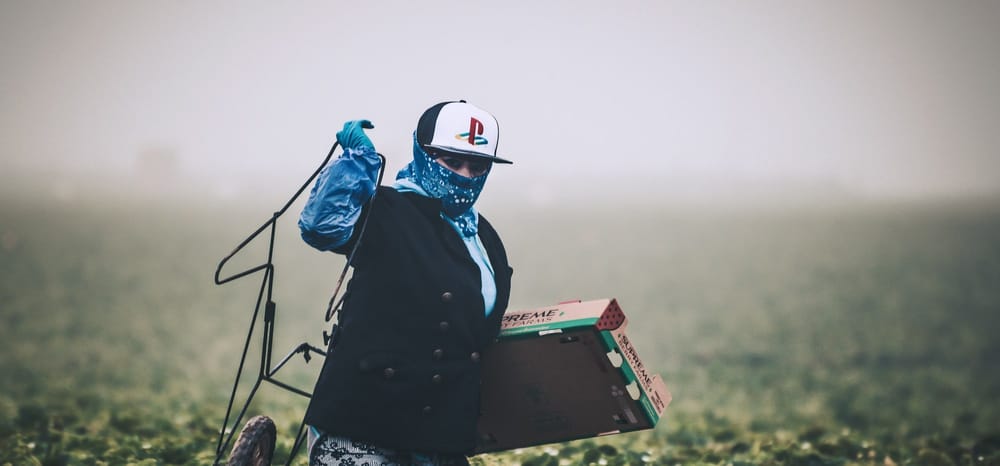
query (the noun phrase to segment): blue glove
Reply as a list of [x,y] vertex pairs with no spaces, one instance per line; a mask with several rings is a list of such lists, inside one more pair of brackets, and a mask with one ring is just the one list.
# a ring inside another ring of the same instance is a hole
[[363,129],[373,129],[374,125],[368,120],[353,120],[345,123],[343,129],[336,134],[337,140],[344,149],[354,149],[359,150],[365,148],[374,151],[374,147],[371,141],[364,132]]

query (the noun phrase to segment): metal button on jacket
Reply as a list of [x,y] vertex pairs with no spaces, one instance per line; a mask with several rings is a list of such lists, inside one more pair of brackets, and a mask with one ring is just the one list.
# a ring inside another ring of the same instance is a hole
[[444,353],[443,349],[438,348],[440,349],[436,349],[432,352],[432,356],[434,360],[441,360],[443,357]]
[[441,300],[446,303],[451,302],[453,298],[453,294],[449,291],[445,291],[441,296]]
[[441,375],[439,374],[434,374],[431,379],[434,384],[439,384],[441,383],[443,379]]
[[445,321],[441,321],[439,324],[439,328],[442,332],[446,332],[448,330],[450,325],[449,322]]
[[480,360],[480,355],[478,352],[474,352],[470,354],[470,357],[471,361],[475,362],[479,362]]
[[389,379],[390,379],[395,375],[395,371],[396,370],[391,367],[386,367],[383,372],[384,378]]
[[426,415],[427,415],[431,414],[432,410],[431,406],[425,406],[424,408],[423,406],[422,413]]

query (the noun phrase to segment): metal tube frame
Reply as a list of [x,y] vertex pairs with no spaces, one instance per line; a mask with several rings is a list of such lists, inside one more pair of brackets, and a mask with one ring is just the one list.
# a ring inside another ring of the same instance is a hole
[[[312,352],[324,357],[328,354],[323,350],[304,342],[285,355],[277,364],[272,366],[275,320],[277,306],[273,299],[275,268],[273,263],[276,226],[278,220],[314,180],[331,159],[340,142],[335,142],[318,168],[283,206],[219,262],[214,277],[215,285],[221,285],[263,271],[261,282],[245,342],[216,446],[216,456],[213,464],[218,465],[230,447],[235,434],[262,382],[267,382],[281,389],[309,398],[311,393],[278,380],[274,377],[294,355],[301,353],[306,362],[310,361]],[[261,356],[257,377],[249,394],[235,419],[230,423],[237,392],[246,364],[247,356],[260,312],[262,303],[264,303]],[[270,228],[267,258],[265,263],[247,269],[224,278],[219,277],[226,263],[262,233]],[[293,447],[285,464],[290,465],[305,437],[305,422],[304,417],[299,427]],[[359,238],[349,257],[331,302],[333,302],[359,243]],[[376,188],[380,184],[386,161],[382,154],[378,154],[381,160]],[[367,224],[367,215],[362,225],[361,236]],[[326,318],[330,321],[331,311],[328,307]]]

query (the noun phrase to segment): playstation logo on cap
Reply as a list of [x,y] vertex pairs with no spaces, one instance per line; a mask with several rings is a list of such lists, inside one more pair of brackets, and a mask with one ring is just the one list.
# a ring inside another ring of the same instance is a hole
[[426,110],[420,118],[417,127],[417,141],[429,151],[439,155],[446,154],[454,156],[484,159],[497,163],[513,164],[512,162],[496,156],[499,132],[497,120],[489,113],[464,101],[439,103]]

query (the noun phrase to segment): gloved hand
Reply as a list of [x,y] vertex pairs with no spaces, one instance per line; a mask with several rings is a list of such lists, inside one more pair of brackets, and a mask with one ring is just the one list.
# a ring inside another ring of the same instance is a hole
[[363,129],[373,129],[374,125],[368,120],[353,120],[345,123],[343,129],[336,134],[337,140],[344,149],[357,149],[368,148],[374,151],[374,147],[371,141],[364,132]]

